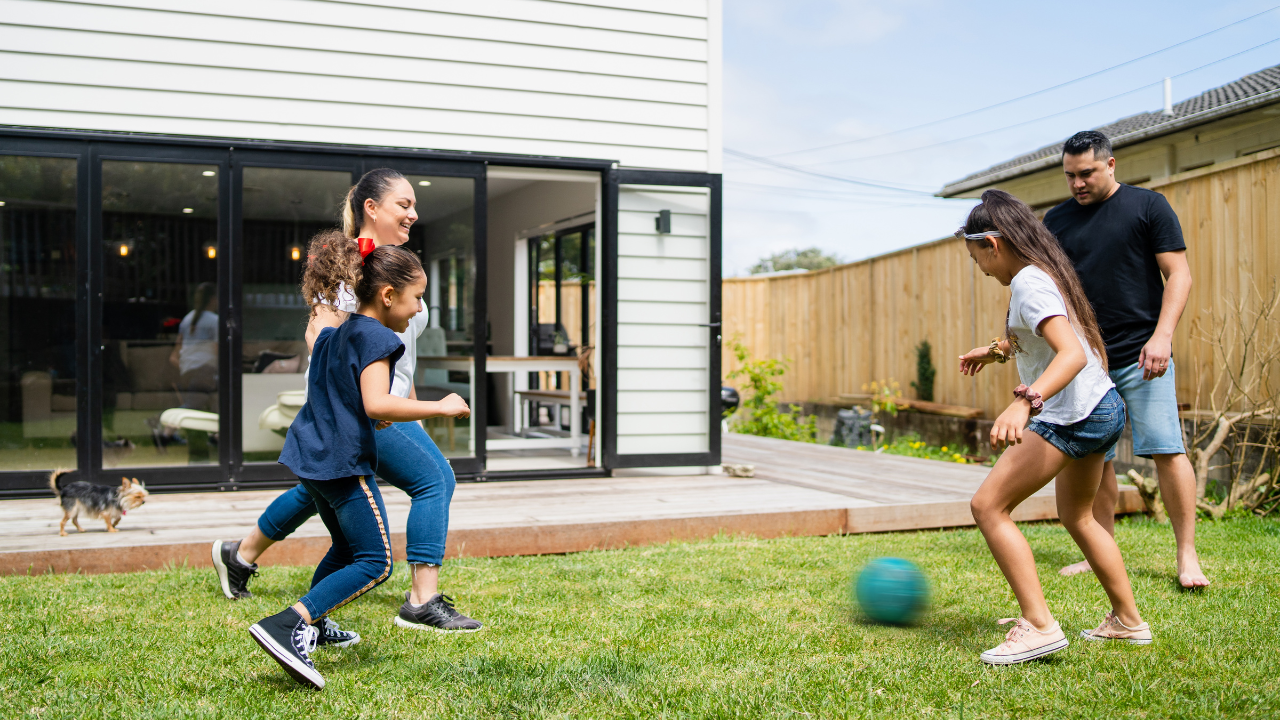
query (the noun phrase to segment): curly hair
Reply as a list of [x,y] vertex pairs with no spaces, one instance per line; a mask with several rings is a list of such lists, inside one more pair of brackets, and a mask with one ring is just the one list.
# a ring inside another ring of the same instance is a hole
[[344,284],[353,291],[361,279],[361,258],[357,244],[337,228],[320,232],[311,239],[308,250],[308,262],[300,286],[301,293],[314,315],[316,305],[322,303],[337,306],[340,286]]

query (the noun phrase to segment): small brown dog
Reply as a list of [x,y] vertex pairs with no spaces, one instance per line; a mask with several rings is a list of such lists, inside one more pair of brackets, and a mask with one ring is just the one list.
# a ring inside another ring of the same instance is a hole
[[136,479],[122,478],[122,484],[118,487],[91,484],[83,481],[72,482],[60,488],[59,479],[71,470],[56,470],[50,475],[49,485],[61,504],[64,514],[60,527],[60,536],[67,536],[65,526],[69,519],[79,532],[84,532],[78,521],[78,516],[82,510],[87,514],[101,519],[105,522],[108,532],[117,532],[116,527],[128,510],[132,510],[144,504],[149,494],[144,485]]

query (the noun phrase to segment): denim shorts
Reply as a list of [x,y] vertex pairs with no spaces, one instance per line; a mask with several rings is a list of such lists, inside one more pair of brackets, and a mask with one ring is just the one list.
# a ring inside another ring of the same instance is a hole
[[[1179,418],[1176,395],[1175,368],[1171,359],[1167,372],[1161,377],[1144,381],[1142,366],[1135,364],[1111,371],[1110,376],[1126,405],[1132,429],[1134,455],[1150,459],[1156,455],[1173,455],[1185,453],[1181,424]],[[1114,460],[1115,454],[1114,448],[1108,453],[1107,460]]]
[[1123,432],[1126,418],[1125,402],[1113,387],[1102,398],[1088,417],[1070,425],[1057,425],[1032,419],[1028,427],[1066,455],[1077,460],[1089,455],[1111,451]]

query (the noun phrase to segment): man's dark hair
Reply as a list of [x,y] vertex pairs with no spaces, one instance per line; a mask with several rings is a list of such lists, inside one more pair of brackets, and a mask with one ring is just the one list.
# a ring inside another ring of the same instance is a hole
[[1092,149],[1095,160],[1100,160],[1104,161],[1112,156],[1112,148],[1110,140],[1102,133],[1094,130],[1089,130],[1076,133],[1063,144],[1063,155],[1080,155]]

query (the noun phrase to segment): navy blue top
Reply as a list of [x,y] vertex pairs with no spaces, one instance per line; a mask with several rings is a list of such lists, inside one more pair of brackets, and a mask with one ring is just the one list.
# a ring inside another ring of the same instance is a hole
[[314,344],[309,373],[307,400],[291,425],[279,461],[299,476],[311,480],[330,480],[359,475],[374,475],[377,465],[374,423],[366,414],[361,393],[360,375],[369,364],[387,358],[393,368],[406,349],[394,332],[372,318],[354,313],[337,328],[323,328]]

